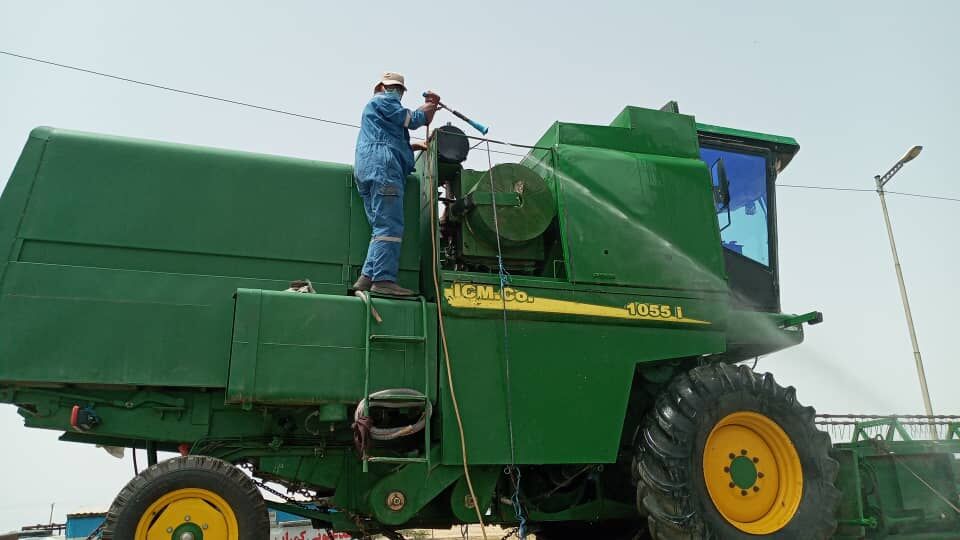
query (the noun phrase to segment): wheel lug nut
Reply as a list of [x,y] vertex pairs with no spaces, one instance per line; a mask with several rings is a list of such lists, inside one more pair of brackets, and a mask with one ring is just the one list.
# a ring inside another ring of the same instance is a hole
[[747,495],[747,491],[745,490],[741,490],[741,494],[742,496],[746,496]]
[[166,530],[167,533],[171,533],[173,532],[173,528],[172,527],[168,527]]
[[754,485],[753,490],[754,492],[758,492],[760,489],[759,487],[755,486]]
[[764,473],[760,472],[757,473],[758,478],[764,478]]
[[755,457],[753,459],[753,463],[757,463],[759,462],[759,458]]
[[735,454],[731,453],[730,453],[728,457],[732,460],[736,457]]
[[741,449],[740,453],[742,454],[740,455],[745,455],[747,454],[747,450],[743,449]]
[[736,486],[734,482],[730,482],[729,485],[730,488],[734,488]]
[[728,473],[730,472],[730,468],[728,467],[724,467],[724,472]]
[[191,519],[192,518],[188,515],[187,514],[184,518],[185,523],[186,522],[189,522]]

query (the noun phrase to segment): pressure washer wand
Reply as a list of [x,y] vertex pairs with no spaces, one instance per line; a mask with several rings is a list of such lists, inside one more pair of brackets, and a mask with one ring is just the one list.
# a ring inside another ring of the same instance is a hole
[[[455,116],[467,123],[484,135],[488,133],[489,129],[488,127],[467,117],[463,114],[449,107],[441,102],[439,101],[438,106],[449,111]],[[423,96],[426,97],[428,94],[424,92]]]

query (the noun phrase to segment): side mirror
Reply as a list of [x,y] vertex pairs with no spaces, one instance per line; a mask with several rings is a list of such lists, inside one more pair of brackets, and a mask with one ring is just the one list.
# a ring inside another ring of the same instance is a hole
[[730,192],[730,184],[725,170],[725,166],[722,158],[718,158],[712,167],[713,171],[713,175],[718,184],[714,188],[714,200],[719,210],[728,209],[731,201]]

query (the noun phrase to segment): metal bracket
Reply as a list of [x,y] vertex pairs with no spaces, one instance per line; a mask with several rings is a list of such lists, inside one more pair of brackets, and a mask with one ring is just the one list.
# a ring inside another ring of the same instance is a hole
[[466,197],[467,202],[467,206],[491,206],[495,203],[499,207],[519,207],[522,203],[519,193],[511,191],[509,192],[500,192],[494,193],[478,191],[471,194]]
[[893,441],[896,434],[900,435],[903,441],[911,441],[912,439],[902,424],[895,418],[884,418],[870,421],[858,422],[855,426],[854,434],[851,442],[856,443],[862,441],[868,441],[872,439],[867,430],[873,427],[888,427],[883,437],[887,441]]
[[780,328],[788,328],[801,325],[807,323],[810,325],[814,325],[823,322],[823,316],[822,312],[817,311],[814,311],[801,315],[790,317],[782,320],[779,325]]
[[847,525],[870,528],[878,528],[878,522],[876,518],[872,517],[867,517],[865,518],[846,520],[839,520],[838,523],[840,526]]

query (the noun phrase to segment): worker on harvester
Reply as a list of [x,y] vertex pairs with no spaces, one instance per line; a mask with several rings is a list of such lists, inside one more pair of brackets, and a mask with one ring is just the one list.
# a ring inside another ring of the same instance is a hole
[[403,202],[406,175],[414,171],[414,149],[425,150],[426,143],[410,143],[409,130],[419,128],[431,122],[440,100],[439,96],[429,91],[424,93],[425,103],[414,111],[402,107],[401,100],[406,89],[403,75],[387,71],[375,86],[373,97],[364,108],[355,153],[355,180],[372,232],[367,254],[360,276],[353,286],[355,290],[365,291],[394,296],[413,296],[414,292],[397,284],[401,243],[404,225]]

